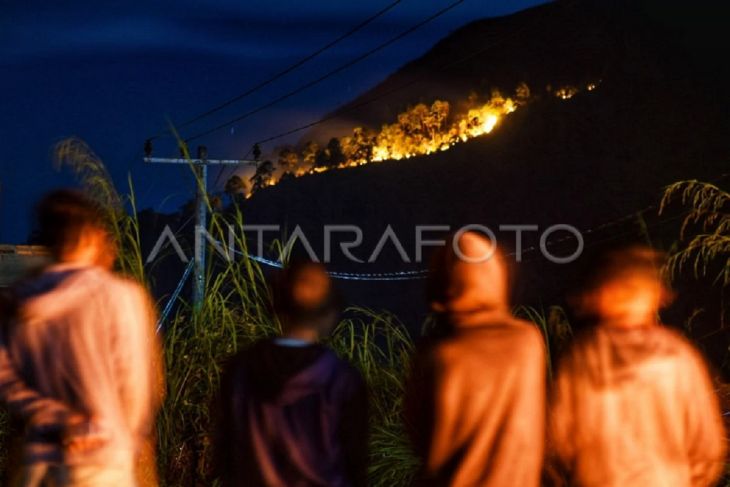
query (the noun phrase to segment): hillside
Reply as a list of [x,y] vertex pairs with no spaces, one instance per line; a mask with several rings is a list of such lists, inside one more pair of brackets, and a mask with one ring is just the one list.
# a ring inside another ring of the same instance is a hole
[[[581,92],[567,101],[545,95],[505,117],[493,132],[441,152],[406,160],[375,163],[287,180],[258,192],[244,205],[248,223],[278,223],[292,230],[299,223],[316,249],[321,249],[323,223],[361,225],[365,238],[358,255],[366,259],[389,223],[412,255],[415,224],[483,224],[495,228],[500,224],[537,224],[541,228],[563,222],[587,231],[621,218],[620,222],[585,234],[587,250],[609,240],[639,240],[668,245],[676,234],[676,219],[657,218],[655,205],[664,185],[680,179],[716,180],[729,169],[730,151],[726,55],[727,43],[712,43],[719,35],[714,18],[693,5],[689,11],[659,17],[648,2],[557,2],[498,19],[489,19],[468,24],[349,105],[354,106],[408,80],[416,73],[428,80],[351,113],[348,119],[376,127],[410,104],[439,97],[458,103],[473,89],[510,88],[523,81],[535,89],[550,83],[579,83],[598,78],[602,81],[596,90]],[[393,310],[416,327],[424,311],[421,280],[386,283],[342,282],[350,302]],[[534,253],[526,257],[519,271],[516,298],[519,303],[550,304],[559,301],[576,266],[553,265]],[[402,263],[396,252],[388,247],[373,264],[354,264],[336,256],[331,266],[335,270],[353,272],[382,272],[424,268],[426,264]],[[485,53],[450,71],[437,70],[445,59],[486,48]],[[555,253],[570,253],[576,244],[570,241],[554,246]],[[525,246],[538,244],[535,235],[525,239]],[[513,247],[511,234],[503,242]],[[322,130],[336,130],[334,124]]]
[[[392,122],[401,111],[416,103],[444,99],[456,107],[464,106],[469,93],[487,93],[496,88],[510,94],[519,83],[525,83],[535,92],[564,85],[581,85],[594,80],[610,77],[614,83],[631,83],[634,90],[667,80],[690,89],[701,77],[707,82],[726,80],[730,68],[719,60],[727,57],[729,45],[724,41],[720,7],[710,1],[696,2],[691,6],[677,2],[583,1],[567,0],[542,5],[504,17],[483,19],[467,24],[439,42],[421,57],[407,64],[374,88],[329,114],[335,118],[304,134],[301,140],[325,140],[329,137],[347,134],[356,124],[377,128],[384,123]],[[713,90],[722,89],[722,83],[715,83]]]

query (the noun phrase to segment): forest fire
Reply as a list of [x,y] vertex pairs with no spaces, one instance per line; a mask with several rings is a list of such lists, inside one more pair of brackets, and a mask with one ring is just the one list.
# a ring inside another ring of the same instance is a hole
[[[492,132],[504,118],[536,97],[525,83],[520,83],[512,96],[505,97],[497,90],[493,90],[486,101],[475,94],[469,97],[470,108],[456,114],[448,101],[436,100],[430,106],[424,103],[416,104],[398,115],[395,122],[383,125],[378,131],[362,127],[355,127],[351,135],[331,139],[326,145],[322,146],[311,140],[300,148],[288,147],[280,148],[276,154],[276,165],[270,159],[262,162],[251,180],[252,187],[249,195],[258,189],[276,184],[283,179],[389,160],[400,160],[447,150],[455,145]],[[546,89],[547,94],[567,101],[582,90],[591,91],[596,90],[599,80],[580,87],[571,85]]]

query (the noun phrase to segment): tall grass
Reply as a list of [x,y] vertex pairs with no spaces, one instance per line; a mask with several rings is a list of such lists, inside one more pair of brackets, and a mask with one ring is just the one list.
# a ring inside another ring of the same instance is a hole
[[[211,471],[211,406],[218,388],[222,368],[227,358],[255,341],[279,333],[279,325],[270,312],[269,297],[264,272],[256,262],[246,257],[248,247],[242,231],[244,217],[238,209],[224,215],[210,209],[208,232],[217,242],[228,242],[230,228],[233,228],[235,254],[232,259],[225,259],[215,252],[210,253],[204,302],[198,307],[181,300],[165,328],[163,350],[166,367],[166,397],[157,421],[157,460],[161,484],[171,486],[196,485],[212,485],[216,482]],[[408,485],[418,465],[409,445],[401,416],[405,377],[414,345],[405,326],[392,314],[354,306],[345,312],[345,317],[335,328],[326,342],[338,355],[352,363],[361,373],[369,389],[371,421],[369,479],[374,487],[387,487]],[[118,269],[148,286],[150,270],[143,261],[133,188],[130,181],[128,196],[120,196],[98,157],[79,139],[69,139],[56,147],[57,162],[74,170],[87,192],[106,209],[119,249]],[[543,325],[544,331],[549,332],[549,319],[536,309],[522,308],[524,316]],[[279,246],[278,251],[284,260],[288,250]]]
[[[689,274],[696,280],[707,279],[706,288],[713,287],[719,291],[720,304],[718,325],[704,333],[698,340],[710,339],[727,334],[728,301],[727,296],[730,289],[730,193],[713,184],[694,180],[676,182],[666,188],[660,204],[660,213],[666,211],[670,205],[678,203],[687,210],[679,232],[679,241],[664,267],[670,280],[677,281],[684,275]],[[703,313],[703,309],[696,309],[686,318],[685,327],[688,333],[692,334],[695,319]],[[725,371],[730,370],[730,345],[725,350],[722,367]],[[730,404],[730,396],[726,399]]]
[[139,227],[137,216],[137,209],[131,177],[128,177],[129,191],[126,197],[122,197],[114,185],[103,163],[88,145],[83,141],[77,138],[69,138],[57,143],[54,149],[55,163],[58,168],[67,167],[73,171],[89,196],[93,198],[107,214],[107,219],[116,242],[119,248],[118,268],[125,274],[146,284],[146,275],[141,251]]
[[673,278],[683,269],[690,268],[696,278],[706,276],[715,263],[718,267],[718,272],[714,279],[724,287],[730,286],[730,193],[710,183],[689,180],[675,183],[667,187],[661,200],[660,214],[675,200],[679,200],[683,206],[689,206],[689,212],[683,220],[680,232],[680,239],[684,245],[676,252],[671,255],[666,267]]
[[[157,422],[158,461],[162,485],[185,485],[208,484],[210,480],[210,404],[217,388],[223,360],[251,342],[276,332],[278,326],[268,313],[268,299],[263,272],[255,262],[243,257],[218,266],[210,265],[206,280],[207,290],[204,302],[198,309],[185,301],[180,301],[174,316],[170,319],[163,338],[167,388],[165,400]],[[149,270],[143,259],[134,189],[130,180],[128,196],[123,197],[118,193],[101,161],[85,143],[77,139],[69,139],[57,144],[55,152],[57,165],[70,167],[74,171],[87,193],[105,209],[119,250],[118,267],[121,272],[138,280],[147,286],[149,282]],[[212,212],[208,230],[212,237],[220,242],[228,242],[228,225],[242,226],[242,215],[238,212],[226,221],[221,214]],[[236,233],[235,248],[244,253],[248,250],[241,233]]]
[[[174,315],[167,324],[163,338],[167,392],[157,423],[158,466],[162,485],[212,485],[215,481],[211,472],[211,405],[217,390],[224,361],[240,349],[262,338],[279,333],[279,324],[270,312],[269,297],[263,270],[254,260],[247,258],[248,248],[243,232],[243,214],[237,209],[225,215],[214,211],[206,200],[210,213],[208,232],[215,241],[228,243],[231,229],[236,253],[230,260],[211,250],[206,281],[205,299],[198,308],[181,300]],[[416,467],[416,461],[409,449],[400,413],[404,379],[413,345],[406,329],[393,315],[362,308],[350,308],[327,342],[338,355],[350,361],[363,375],[371,395],[371,483],[375,486],[406,485]],[[70,139],[59,144],[56,149],[57,162],[74,170],[87,192],[105,208],[119,247],[119,270],[147,285],[150,273],[143,260],[133,187],[130,182],[128,197],[120,197],[99,158],[79,139]],[[287,249],[278,247],[279,256],[286,259]]]
[[384,312],[378,312],[365,308],[351,308],[348,314],[353,316],[342,321],[335,329],[328,343],[340,356],[354,364],[367,382],[369,391],[371,426],[369,477],[372,487],[408,486],[418,464],[410,449],[401,416],[405,377],[414,346],[406,328],[394,315]]

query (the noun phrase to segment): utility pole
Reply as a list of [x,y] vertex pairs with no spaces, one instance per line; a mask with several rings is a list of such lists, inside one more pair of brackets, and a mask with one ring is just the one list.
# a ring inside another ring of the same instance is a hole
[[144,147],[145,154],[144,163],[179,164],[188,165],[192,164],[196,179],[195,235],[194,245],[195,251],[193,267],[194,280],[193,285],[193,304],[195,309],[199,309],[203,301],[205,293],[205,281],[206,247],[205,242],[201,241],[202,231],[207,230],[207,209],[208,205],[207,194],[207,170],[209,165],[247,165],[256,167],[260,161],[247,159],[209,159],[206,146],[197,147],[197,158],[168,158],[152,157],[152,148],[151,141],[147,140]]

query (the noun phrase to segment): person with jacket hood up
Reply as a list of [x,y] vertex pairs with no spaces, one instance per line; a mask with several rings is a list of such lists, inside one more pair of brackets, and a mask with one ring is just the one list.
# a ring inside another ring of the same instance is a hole
[[726,440],[719,403],[705,362],[693,345],[678,333],[660,324],[658,314],[660,307],[668,302],[669,293],[660,275],[660,255],[650,248],[638,246],[614,250],[600,257],[573,303],[579,315],[594,325],[577,339],[559,365],[551,403],[551,449],[574,485],[612,487],[652,486],[675,487],[703,487],[714,485],[723,470],[726,448]]
[[216,457],[218,474],[224,486],[266,486],[270,487],[303,486],[344,487],[366,485],[368,426],[368,415],[366,386],[358,372],[317,341],[329,334],[339,312],[339,301],[328,274],[320,264],[301,261],[289,266],[278,275],[272,286],[273,307],[283,332],[280,337],[261,340],[232,358],[223,374],[217,410]]
[[413,361],[405,399],[405,420],[414,448],[422,463],[414,484],[420,486],[502,486],[537,487],[540,481],[544,444],[546,360],[542,334],[533,324],[519,320],[511,315],[508,300],[508,275],[504,258],[489,240],[473,231],[454,236],[435,255],[428,283],[429,304],[438,321],[439,335],[419,345]]
[[154,310],[148,294],[141,285],[110,272],[117,253],[102,209],[84,194],[73,190],[57,190],[45,196],[38,206],[40,238],[49,248],[53,262],[39,274],[17,284],[13,289],[12,310],[4,317],[0,337],[0,398],[24,425],[22,478],[15,480],[22,486],[54,485],[72,487],[131,487],[149,479],[138,478],[138,463],[152,431],[156,412],[162,398],[163,384],[160,349],[154,328]]

